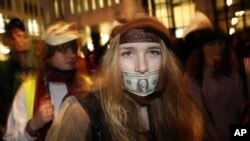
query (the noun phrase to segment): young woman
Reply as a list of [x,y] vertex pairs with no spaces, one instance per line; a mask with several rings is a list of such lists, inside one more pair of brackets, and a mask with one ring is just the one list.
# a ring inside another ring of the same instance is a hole
[[44,49],[42,49],[42,59],[39,64],[40,69],[36,76],[32,77],[23,83],[19,89],[15,97],[10,114],[8,119],[7,130],[4,136],[4,140],[23,140],[27,141],[32,140],[44,140],[47,131],[50,126],[53,119],[57,117],[58,111],[62,101],[68,95],[74,95],[85,90],[88,83],[82,80],[82,76],[78,76],[77,61],[78,39],[80,38],[80,34],[72,28],[72,24],[70,24],[63,22],[59,22],[50,26],[46,31],[43,37],[46,45]]
[[[211,133],[206,126],[208,126],[204,119],[199,107],[193,100],[191,96],[186,93],[185,81],[183,80],[182,73],[173,52],[173,42],[169,33],[163,24],[153,18],[146,17],[142,18],[134,19],[115,29],[114,37],[111,42],[111,47],[107,51],[103,59],[102,66],[100,89],[97,93],[79,98],[80,102],[74,97],[69,97],[62,106],[61,110],[59,113],[60,121],[54,122],[46,138],[48,140],[80,140],[87,141],[91,140],[136,141],[155,141],[178,140],[200,141],[204,139],[206,133]],[[139,87],[143,81],[148,83],[145,89],[141,90]],[[93,107],[99,107],[94,110]],[[64,114],[70,112],[70,115]]]

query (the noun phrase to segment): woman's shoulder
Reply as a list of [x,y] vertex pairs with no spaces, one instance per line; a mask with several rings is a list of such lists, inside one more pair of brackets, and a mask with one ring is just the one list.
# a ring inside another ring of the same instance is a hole
[[60,108],[62,110],[70,110],[71,112],[78,111],[83,111],[88,113],[86,114],[88,114],[97,108],[99,108],[98,107],[100,103],[98,96],[98,94],[94,93],[88,93],[86,94],[82,94],[72,95],[66,98],[63,102]]
[[[85,141],[86,135],[87,132],[90,124],[90,119],[87,113],[78,100],[75,96],[68,96],[64,101],[61,106],[58,114],[55,118],[47,134],[46,139],[47,141],[62,140],[78,140]],[[77,131],[79,132],[74,132]]]
[[89,123],[89,117],[88,112],[86,112],[85,108],[83,108],[77,97],[73,96],[70,96],[66,98],[61,105],[57,116],[56,118],[59,122],[64,121],[68,122],[69,121],[73,121],[82,120],[77,122],[82,122]]

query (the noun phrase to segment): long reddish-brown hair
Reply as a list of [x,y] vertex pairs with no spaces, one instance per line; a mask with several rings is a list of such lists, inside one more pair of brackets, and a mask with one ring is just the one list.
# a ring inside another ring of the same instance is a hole
[[[199,141],[204,139],[205,132],[213,132],[206,126],[210,126],[205,121],[199,106],[187,92],[186,83],[180,69],[179,61],[176,58],[172,50],[173,46],[171,37],[168,33],[167,29],[159,22],[151,18],[139,18],[127,23],[124,26],[127,30],[135,28],[140,28],[147,27],[157,31],[165,36],[160,36],[161,40],[162,60],[160,68],[159,79],[156,90],[154,94],[154,98],[150,98],[148,102],[149,118],[154,129],[153,133],[155,141],[177,140],[194,141]],[[142,127],[139,117],[135,109],[135,104],[125,97],[126,93],[123,89],[122,77],[120,65],[119,42],[120,34],[118,33],[112,41],[111,46],[104,56],[102,64],[101,76],[103,81],[100,86],[101,88],[101,92],[100,96],[102,105],[113,140],[126,141],[137,141],[138,139],[137,131],[138,127]],[[141,25],[139,27],[133,24]],[[122,28],[122,26],[118,28]]]

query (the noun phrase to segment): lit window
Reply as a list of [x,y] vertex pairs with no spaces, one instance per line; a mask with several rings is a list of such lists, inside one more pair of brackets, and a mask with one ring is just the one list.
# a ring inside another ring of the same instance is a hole
[[120,0],[115,0],[115,3],[118,4],[120,3]]
[[105,7],[104,6],[104,4],[103,0],[99,0],[100,9],[101,8]]
[[110,0],[108,0],[108,6],[111,6],[112,5],[112,1]]
[[55,0],[54,3],[55,14],[58,19],[59,16],[59,11],[58,2],[59,1]]
[[88,3],[88,1],[86,0],[84,0],[84,10],[87,11],[89,10]]
[[70,10],[71,14],[74,14],[75,11],[74,6],[74,1],[72,0],[70,0]]
[[39,26],[36,19],[28,19],[28,26],[29,34],[33,36],[38,36],[39,34]]
[[236,25],[238,22],[238,18],[237,17],[233,17],[231,20],[231,24],[234,25]]
[[66,14],[65,13],[64,1],[61,1],[61,3],[62,15]]
[[4,22],[3,15],[4,14],[0,13],[0,33],[4,33],[5,32],[5,28],[3,27],[5,27]]
[[91,40],[87,43],[87,47],[90,51],[94,51],[94,46],[92,42],[92,40]]
[[80,13],[82,12],[81,1],[82,0],[77,0],[77,12]]
[[235,16],[243,16],[245,13],[245,11],[237,11],[236,13],[235,11]]
[[229,34],[231,35],[235,33],[235,28],[233,27],[232,26],[229,30]]
[[38,20],[33,19],[33,23],[32,21],[33,25],[33,27],[34,35],[37,36],[39,35],[39,27],[37,21]]
[[177,30],[176,28],[175,34],[176,38],[182,38],[184,33],[184,29],[182,28],[178,28]]
[[29,34],[32,35],[33,35],[33,29],[32,20],[30,19],[28,19],[28,26]]
[[[8,47],[2,44],[0,41],[0,53],[2,55],[2,54],[7,54],[10,53],[10,49]],[[3,60],[2,58],[0,60]],[[2,56],[1,56],[2,57]]]
[[191,18],[192,19],[195,12],[195,5],[192,3],[187,3],[179,5],[178,5],[174,7],[174,14],[175,26],[178,27],[182,27],[187,26],[190,22]]
[[95,0],[92,0],[92,10],[95,10],[96,9],[96,5]]
[[227,0],[226,2],[227,6],[230,6],[232,4],[232,0]]

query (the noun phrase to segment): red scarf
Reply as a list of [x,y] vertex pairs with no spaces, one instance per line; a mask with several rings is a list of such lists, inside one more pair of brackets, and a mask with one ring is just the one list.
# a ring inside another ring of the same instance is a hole
[[[71,75],[67,75],[63,74],[63,71],[60,71],[56,69],[50,69],[52,70],[48,72],[50,73],[45,74],[41,73],[38,75],[36,89],[35,97],[34,102],[33,117],[34,117],[39,107],[39,105],[42,99],[48,96],[50,98],[48,83],[50,82],[54,82],[65,83],[67,87],[68,91],[68,94],[66,95],[76,94],[76,89],[77,91],[78,84],[76,80],[75,73],[76,75],[75,71],[67,72],[66,73]],[[48,130],[50,127],[52,123],[52,121],[48,123],[42,128],[37,131],[38,135],[37,141],[44,141]]]

